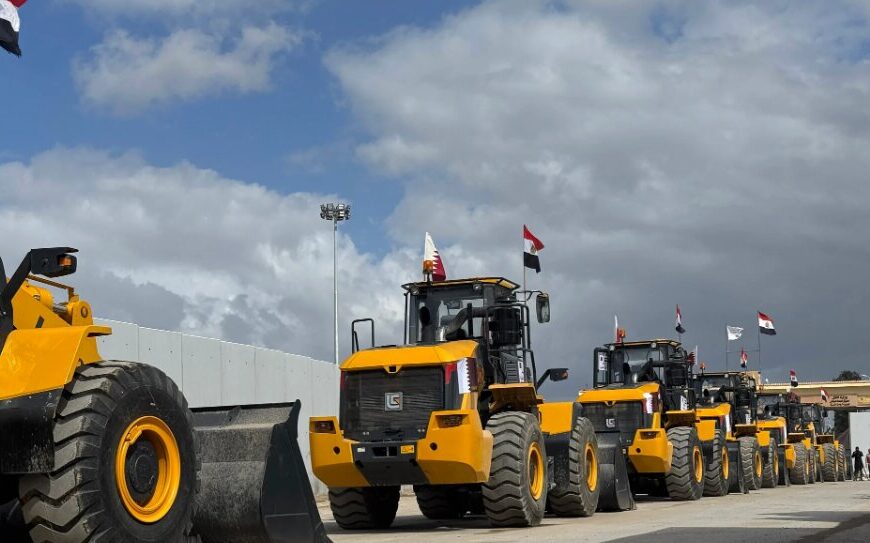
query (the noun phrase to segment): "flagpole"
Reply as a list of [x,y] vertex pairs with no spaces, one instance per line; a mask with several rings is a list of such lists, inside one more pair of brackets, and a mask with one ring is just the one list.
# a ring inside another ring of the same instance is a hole
[[[525,265],[525,224],[523,234],[521,237],[522,241],[522,255],[523,261],[522,259],[523,279],[523,290],[527,292],[527,269]],[[527,295],[524,292],[524,299]]]
[[[761,333],[760,331],[761,327],[757,326],[758,355],[759,357],[758,365],[759,367],[758,371],[761,375],[762,368],[762,364],[761,343]],[[757,317],[758,317],[756,314],[756,320],[758,320]]]
[[725,353],[725,360],[724,369],[727,373],[728,368],[728,364],[729,344],[730,340],[728,334],[728,326],[726,321],[726,332]]

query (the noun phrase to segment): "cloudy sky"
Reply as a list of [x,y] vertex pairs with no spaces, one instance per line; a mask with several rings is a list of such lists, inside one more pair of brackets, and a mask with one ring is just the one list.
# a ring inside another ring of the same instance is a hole
[[23,58],[0,57],[4,127],[0,147],[0,252],[9,266],[32,246],[71,245],[82,250],[76,283],[103,316],[331,359],[331,230],[317,215],[320,201],[351,201],[354,212],[339,238],[342,348],[346,351],[350,319],[375,315],[381,342],[401,340],[401,283],[418,278],[424,231],[434,234],[451,277],[486,273],[520,278],[523,222],[544,242],[543,271],[528,284],[552,293],[553,322],[534,330],[539,365],[573,367],[573,381],[551,389],[562,395],[589,381],[592,348],[610,339],[614,313],[632,338],[673,335],[674,304],[681,304],[689,343],[713,369],[724,364],[725,324],[745,326],[747,350],[756,348],[755,310],[774,317],[779,334],[763,341],[763,358],[750,352],[750,367],[761,365],[771,382],[785,380],[792,366],[803,380],[832,377],[843,368],[870,373],[867,350],[870,262],[870,7],[859,1],[790,2],[592,1],[405,2],[158,0],[44,0],[21,8]]

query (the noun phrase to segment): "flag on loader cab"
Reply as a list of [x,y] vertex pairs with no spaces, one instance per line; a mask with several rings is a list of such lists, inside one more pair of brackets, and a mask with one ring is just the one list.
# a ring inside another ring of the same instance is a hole
[[747,369],[748,355],[742,347],[740,356],[741,366],[743,369]]
[[732,341],[739,340],[742,336],[743,330],[744,329],[740,327],[727,325],[726,328],[727,337],[728,341]]
[[538,252],[544,248],[544,244],[530,232],[526,225],[523,226],[524,248],[524,266],[527,268],[533,269],[539,274],[541,270]]
[[682,324],[682,317],[679,305],[676,305],[676,319],[675,328],[678,334],[682,334],[686,332]]
[[758,321],[759,329],[760,333],[768,335],[776,335],[776,333],[772,319],[767,315],[759,311],[758,314]]
[[0,0],[0,47],[17,56],[21,56],[21,50],[19,46],[19,41],[20,21],[18,13],[18,8],[24,4],[27,0]]
[[446,271],[439,253],[430,234],[426,231],[424,245],[424,260],[423,264],[424,272],[427,276],[431,276],[431,280],[436,282],[441,281],[445,281],[447,277]]
[[796,370],[792,369],[790,371],[790,383],[791,387],[796,387],[798,386],[798,382],[796,374]]
[[820,387],[820,391],[821,401],[826,404],[828,403],[829,399],[828,395],[824,388]]
[[687,354],[687,362],[689,366],[694,366],[698,360],[698,346],[696,345],[693,351]]

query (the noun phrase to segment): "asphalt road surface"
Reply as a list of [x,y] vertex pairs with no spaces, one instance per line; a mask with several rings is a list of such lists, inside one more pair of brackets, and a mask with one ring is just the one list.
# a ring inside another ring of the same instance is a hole
[[839,482],[754,491],[747,495],[731,495],[720,498],[705,498],[696,502],[672,502],[668,500],[640,498],[636,510],[622,513],[598,513],[589,518],[567,519],[547,517],[540,527],[521,529],[492,529],[482,517],[446,522],[428,520],[420,514],[413,496],[403,496],[396,521],[390,530],[351,532],[342,530],[334,523],[328,504],[320,503],[321,516],[334,543],[353,542],[496,542],[504,541],[567,542],[670,543],[681,541],[700,541],[704,543],[808,542],[870,543],[870,482]]

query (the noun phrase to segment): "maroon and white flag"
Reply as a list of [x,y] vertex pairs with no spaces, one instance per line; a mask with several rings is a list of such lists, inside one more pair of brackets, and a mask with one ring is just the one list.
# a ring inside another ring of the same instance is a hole
[[758,314],[758,321],[759,329],[760,333],[768,335],[776,335],[776,329],[775,331],[773,320],[767,315],[759,311]]
[[21,56],[21,51],[19,44],[20,20],[18,10],[27,0],[0,0],[0,47],[17,56]]
[[424,261],[423,263],[424,271],[427,275],[431,275],[431,280],[437,282],[446,280],[447,276],[445,267],[439,253],[430,234],[426,231],[424,245]]

